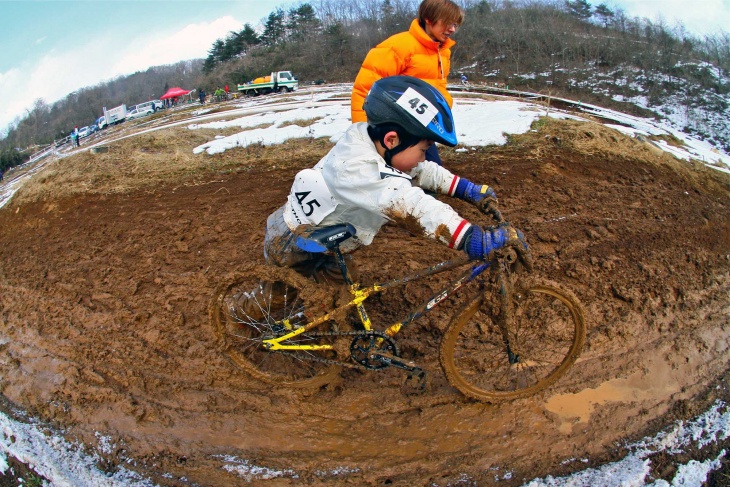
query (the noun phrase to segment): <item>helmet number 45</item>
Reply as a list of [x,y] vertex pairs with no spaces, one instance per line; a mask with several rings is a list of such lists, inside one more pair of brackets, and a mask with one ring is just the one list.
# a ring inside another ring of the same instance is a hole
[[437,108],[431,104],[428,100],[423,97],[415,90],[409,86],[396,102],[400,106],[408,113],[425,127],[431,122],[438,112]]
[[421,100],[417,98],[415,98],[409,101],[411,107],[416,113],[421,114],[425,113],[427,106],[425,103],[421,103],[420,104]]

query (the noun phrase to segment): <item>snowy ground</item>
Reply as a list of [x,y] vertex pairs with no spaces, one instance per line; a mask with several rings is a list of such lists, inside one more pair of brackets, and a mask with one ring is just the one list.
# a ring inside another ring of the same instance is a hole
[[[197,110],[195,123],[183,122],[191,129],[241,127],[241,132],[230,136],[217,138],[196,148],[195,153],[219,153],[231,148],[257,143],[269,145],[297,137],[328,137],[335,141],[349,125],[349,85],[340,85],[312,91],[303,90],[288,96],[286,103],[271,103],[276,97],[241,101],[235,111],[207,115],[205,109]],[[590,485],[613,486],[701,486],[710,471],[719,468],[724,449],[717,458],[700,463],[693,460],[680,467],[671,484],[662,480],[651,482],[651,455],[662,450],[671,453],[691,448],[699,448],[726,439],[730,434],[730,407],[718,401],[709,410],[692,421],[677,423],[658,435],[628,446],[629,453],[623,460],[594,469],[588,469],[564,478],[549,477],[528,482],[525,487],[559,486],[566,487]],[[83,452],[83,446],[68,443],[58,434],[31,420],[19,421],[0,413],[0,471],[8,472],[8,456],[12,456],[29,465],[57,486],[151,486],[155,484],[124,468],[112,476],[96,468],[97,456]],[[537,118],[547,114],[545,106],[509,99],[490,101],[457,96],[454,112],[462,152],[477,146],[506,143],[506,135],[526,132]],[[686,144],[682,149],[657,141],[657,146],[684,160],[697,159],[718,170],[730,173],[730,156],[701,141],[695,140],[676,130],[649,120],[631,116],[593,106],[584,106],[584,111],[614,121],[610,126],[630,135],[673,135]],[[248,460],[233,459],[230,467],[252,481],[278,477],[277,472],[264,466],[254,466]],[[0,185],[0,207],[4,206],[26,179],[42,170],[43,165],[39,164],[20,178],[10,178]],[[581,119],[579,115],[559,111],[552,108],[549,113],[550,117]],[[308,121],[304,127],[290,122]],[[574,459],[586,463],[590,459]]]
[[[350,111],[349,100],[324,106],[315,106],[315,103],[326,100],[333,94],[324,90],[310,95],[299,95],[300,104],[285,111],[270,111],[221,120],[191,124],[190,129],[241,127],[241,133],[217,139],[196,148],[194,152],[219,153],[231,148],[257,143],[266,145],[280,143],[289,138],[310,138],[329,137],[335,141],[344,131],[350,123]],[[454,113],[459,144],[466,147],[506,143],[506,135],[527,132],[534,121],[542,116],[583,120],[580,116],[553,109],[548,111],[543,105],[506,98],[494,102],[456,95]],[[607,125],[631,136],[672,135],[686,144],[683,148],[674,147],[662,141],[655,143],[658,147],[684,160],[696,159],[724,172],[730,172],[730,156],[701,141],[692,138],[677,130],[649,119],[637,117],[591,105],[581,104],[585,113],[616,122]],[[289,123],[304,120],[314,121],[310,125],[303,127]],[[348,88],[346,84],[340,91],[346,93]],[[250,129],[264,124],[272,126]]]
[[[652,468],[650,456],[662,451],[674,454],[692,448],[701,448],[730,437],[730,408],[722,402],[717,402],[706,412],[689,422],[678,422],[657,435],[628,446],[629,454],[622,460],[593,469],[587,469],[563,478],[546,477],[529,481],[522,487],[581,487],[586,485],[609,487],[701,487],[710,472],[720,467],[720,459],[727,453],[723,449],[716,458],[701,462],[693,460],[679,467],[674,479],[669,483],[663,480],[651,481]],[[112,476],[99,470],[95,465],[99,459],[96,455],[84,453],[82,445],[71,444],[41,425],[32,422],[20,422],[0,414],[0,471],[8,473],[7,456],[12,456],[34,468],[37,473],[50,480],[53,486],[86,487],[145,487],[156,485],[123,467]],[[257,466],[246,460],[232,458],[227,460],[229,469],[252,482],[280,477],[296,477],[296,472],[282,472],[263,466]],[[584,458],[574,460],[580,462],[589,462]],[[508,473],[501,478],[510,478]],[[106,443],[99,441],[103,448]]]
[[[349,98],[342,97],[351,90],[351,85],[335,85],[310,91],[303,90],[287,96],[287,102],[277,102],[275,97],[258,98],[239,102],[235,110],[223,113],[211,113],[212,109],[204,108],[194,112],[195,122],[184,121],[149,129],[145,132],[162,129],[174,125],[187,125],[192,130],[203,128],[219,129],[239,126],[242,132],[226,137],[222,136],[195,149],[195,153],[205,152],[213,154],[237,147],[244,147],[250,144],[277,144],[291,138],[310,138],[329,137],[335,142],[350,124],[350,109]],[[585,118],[552,108],[548,111],[544,106],[507,97],[502,100],[486,101],[456,93],[454,111],[459,143],[463,150],[478,146],[506,143],[506,135],[523,133],[529,130],[532,123],[542,116],[580,120]],[[615,122],[606,125],[631,136],[671,135],[685,143],[682,148],[672,146],[661,140],[652,143],[680,159],[701,161],[715,169],[730,173],[730,156],[705,142],[692,138],[668,125],[591,105],[581,104],[584,113]],[[42,162],[21,178],[9,177],[5,184],[0,184],[0,208],[4,206],[27,178],[42,169]],[[291,122],[309,121],[308,126],[302,127]],[[99,143],[108,144],[113,140],[103,140]],[[81,149],[86,150],[99,144]]]

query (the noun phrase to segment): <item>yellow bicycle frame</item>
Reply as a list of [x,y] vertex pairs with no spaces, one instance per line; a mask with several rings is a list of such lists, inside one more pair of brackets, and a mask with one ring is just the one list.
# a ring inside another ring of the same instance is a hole
[[[392,286],[401,285],[414,279],[441,272],[461,266],[470,262],[468,255],[455,260],[441,263],[428,269],[424,272],[420,272],[382,284],[375,284],[361,290],[356,282],[350,285],[350,293],[354,296],[351,301],[304,325],[293,330],[288,318],[278,322],[291,332],[279,337],[263,340],[263,346],[268,350],[273,351],[288,350],[303,351],[331,350],[335,348],[330,344],[321,345],[313,344],[288,344],[284,343],[322,324],[341,311],[354,306],[356,309],[364,330],[368,331],[372,329],[372,323],[365,310],[363,303],[370,295],[381,292]],[[456,281],[452,282],[448,289],[445,289],[424,304],[418,314],[412,315],[409,321],[433,308],[450,294],[471,280],[490,264],[479,264],[480,270],[472,269]],[[396,322],[385,330],[384,334],[389,337],[395,336],[403,326],[405,322]],[[384,338],[377,338],[378,342]]]
[[[273,351],[280,350],[333,350],[333,345],[308,345],[284,344],[282,343],[294,338],[299,335],[308,331],[328,320],[334,315],[341,311],[350,307],[355,306],[365,330],[372,330],[371,322],[362,304],[371,294],[380,292],[386,288],[376,285],[363,289],[359,289],[357,284],[353,284],[350,289],[353,299],[349,302],[310,322],[303,326],[296,329],[289,333],[282,336],[263,341],[263,346],[269,350]],[[287,319],[279,322],[288,329],[293,328]]]

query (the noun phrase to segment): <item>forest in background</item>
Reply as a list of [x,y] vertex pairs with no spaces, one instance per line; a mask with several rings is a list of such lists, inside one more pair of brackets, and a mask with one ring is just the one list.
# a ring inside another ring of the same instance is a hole
[[[685,130],[730,152],[730,106],[730,34],[723,32],[699,38],[679,26],[627,16],[622,10],[591,4],[586,0],[461,0],[466,15],[465,22],[454,37],[457,43],[452,52],[452,77],[454,81],[464,72],[471,82],[505,85],[512,89],[536,92],[612,107],[630,113],[650,114],[631,102],[639,98],[646,108],[671,106],[686,118]],[[22,119],[16,120],[0,143],[1,150],[47,144],[66,135],[74,126],[85,126],[101,115],[102,108],[138,103],[161,96],[171,85],[203,89],[208,93],[224,85],[235,86],[272,71],[291,69],[303,84],[320,79],[330,82],[352,82],[368,50],[390,35],[408,29],[418,7],[419,0],[312,0],[287,9],[276,8],[257,27],[247,23],[239,32],[226,32],[212,45],[207,58],[156,67],[79,90],[50,105],[39,99]]]

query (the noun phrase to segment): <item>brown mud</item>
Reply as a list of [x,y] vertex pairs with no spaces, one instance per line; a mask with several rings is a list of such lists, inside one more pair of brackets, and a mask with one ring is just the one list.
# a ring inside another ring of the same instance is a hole
[[[578,363],[554,387],[536,396],[494,406],[471,401],[449,386],[437,363],[437,345],[458,302],[449,302],[402,333],[398,340],[403,354],[425,368],[430,376],[429,390],[419,395],[403,386],[404,374],[397,370],[370,372],[344,370],[338,383],[315,391],[278,389],[249,378],[221,353],[207,311],[215,288],[224,277],[250,263],[261,263],[264,219],[283,203],[296,171],[317,161],[308,157],[288,165],[246,164],[247,150],[229,151],[242,162],[239,171],[211,171],[128,192],[79,194],[51,200],[8,204],[0,212],[0,368],[3,395],[16,405],[62,429],[70,439],[95,447],[108,471],[119,465],[136,470],[160,485],[435,485],[518,485],[539,476],[564,474],[622,456],[621,442],[651,434],[676,419],[690,418],[716,397],[713,386],[727,374],[730,357],[730,181],[722,173],[656,153],[638,144],[622,152],[584,144],[606,133],[582,131],[567,123],[510,139],[510,144],[458,153],[444,151],[449,169],[496,189],[504,216],[528,236],[536,261],[534,273],[568,287],[585,306],[587,341]],[[388,225],[371,246],[358,252],[355,259],[363,282],[384,280],[455,255],[443,246]],[[423,298],[434,287],[428,284],[408,284],[403,291],[376,303],[386,319]],[[466,205],[453,205],[476,222],[479,215]]]

